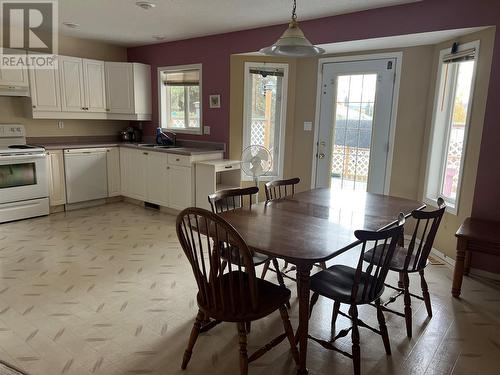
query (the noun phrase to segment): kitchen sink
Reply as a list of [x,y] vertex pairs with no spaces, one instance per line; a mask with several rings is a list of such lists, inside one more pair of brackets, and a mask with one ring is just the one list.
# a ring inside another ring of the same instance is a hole
[[139,147],[144,147],[153,148],[157,146],[156,144],[140,144],[140,143],[136,145]]
[[172,145],[158,145],[154,147],[156,148],[169,149],[176,148],[180,148],[180,146]]
[[164,149],[179,148],[180,148],[180,146],[172,145],[167,145],[149,144],[138,144],[138,147],[156,148]]

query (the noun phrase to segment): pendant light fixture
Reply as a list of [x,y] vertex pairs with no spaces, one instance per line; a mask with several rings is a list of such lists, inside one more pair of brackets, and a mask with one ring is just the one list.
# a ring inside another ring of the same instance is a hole
[[299,57],[311,57],[323,54],[325,50],[312,44],[304,35],[304,34],[298,25],[296,10],[296,0],[293,0],[293,6],[292,17],[287,29],[279,39],[278,41],[271,46],[261,49],[260,52],[269,55],[276,56]]

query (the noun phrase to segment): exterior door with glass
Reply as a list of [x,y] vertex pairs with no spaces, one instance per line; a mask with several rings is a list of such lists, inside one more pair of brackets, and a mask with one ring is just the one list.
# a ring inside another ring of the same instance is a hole
[[322,73],[319,127],[316,160],[315,187],[331,187],[335,190],[367,191],[382,194],[387,192],[388,161],[396,68],[396,58],[382,59],[326,63],[322,65]]

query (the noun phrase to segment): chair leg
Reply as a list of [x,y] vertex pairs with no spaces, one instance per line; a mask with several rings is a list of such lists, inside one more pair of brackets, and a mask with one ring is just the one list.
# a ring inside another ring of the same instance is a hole
[[335,331],[336,322],[340,308],[341,303],[337,301],[334,301],[333,310],[332,309],[331,328],[331,333],[333,334]]
[[269,268],[271,261],[269,258],[264,264],[263,269],[261,276],[261,279],[265,279],[266,274]]
[[294,333],[291,325],[287,311],[288,310],[284,307],[280,307],[280,313],[283,323],[286,335],[290,344],[293,357],[297,365],[299,362],[299,353],[297,348],[296,345]]
[[352,319],[352,330],[351,334],[352,340],[352,356],[354,371],[354,375],[360,375],[361,371],[360,370],[360,339],[358,325],[358,313],[356,305],[351,305],[349,313]]
[[467,251],[465,256],[464,267],[464,274],[465,276],[469,276],[470,272],[471,260],[471,252],[469,251]]
[[407,335],[410,339],[412,336],[412,318],[411,299],[409,289],[409,278],[408,273],[404,273],[404,306],[405,304],[404,311],[405,319],[406,323]]
[[237,325],[239,337],[239,349],[240,355],[239,353],[240,361],[240,374],[243,375],[248,375],[248,365],[247,342],[247,336],[246,332],[245,323],[243,322],[238,322]]
[[432,310],[430,296],[428,289],[428,286],[424,276],[424,271],[423,269],[419,271],[419,272],[421,280],[421,287],[425,305],[427,310],[428,316],[432,318]]
[[317,302],[319,298],[319,294],[315,292],[312,296],[310,301],[309,312],[309,318],[311,317],[314,306]]
[[405,273],[401,272],[399,273],[398,288],[403,289],[404,287],[404,277]]
[[200,332],[202,322],[205,317],[205,313],[204,315],[201,311],[199,311],[196,317],[196,319],[191,332],[187,349],[185,351],[181,367],[183,370],[186,369],[187,365],[191,358],[193,348],[197,340],[198,336]]
[[251,322],[249,321],[247,322],[245,322],[245,328],[248,335],[251,331]]
[[[272,259],[273,265],[274,269],[275,267],[278,282],[280,286],[286,288],[283,277],[279,268],[279,264],[277,259],[275,258]],[[289,308],[291,307],[289,301],[287,301],[286,305],[288,309]]]
[[385,317],[381,308],[381,306],[380,299],[376,299],[375,303],[377,310],[377,317],[381,334],[386,352],[387,355],[391,355],[391,349],[390,344],[387,327],[386,324]]
[[225,260],[223,260],[221,264],[220,271],[220,275],[223,275],[226,267],[227,267],[227,261]]

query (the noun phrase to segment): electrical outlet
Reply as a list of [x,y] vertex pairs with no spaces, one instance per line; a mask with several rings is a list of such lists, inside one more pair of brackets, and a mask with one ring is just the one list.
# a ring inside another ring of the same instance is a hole
[[205,135],[210,135],[210,126],[204,126],[204,127],[203,131]]
[[59,129],[63,129],[64,127],[64,122],[62,121],[58,121],[58,127]]
[[312,122],[304,122],[304,131],[312,131]]

